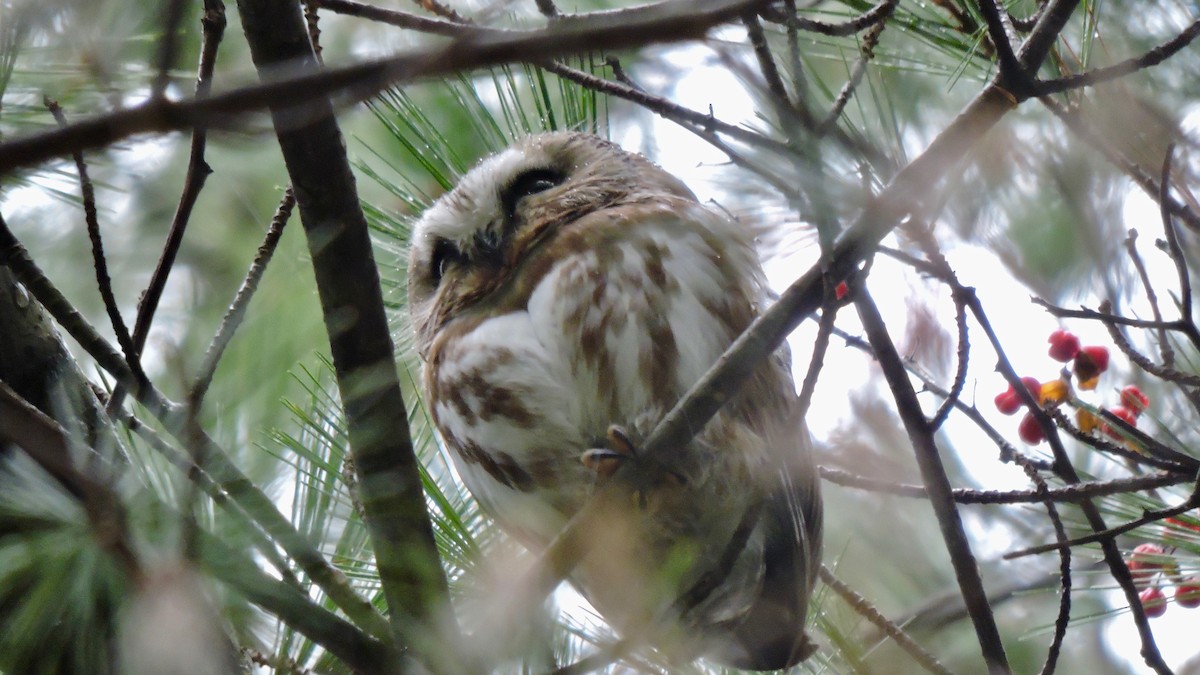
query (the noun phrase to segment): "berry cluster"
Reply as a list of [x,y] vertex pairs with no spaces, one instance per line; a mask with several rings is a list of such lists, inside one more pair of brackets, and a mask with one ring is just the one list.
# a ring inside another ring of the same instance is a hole
[[[1049,356],[1058,362],[1071,363],[1071,374],[1044,383],[1032,377],[1021,377],[1021,382],[1039,406],[1056,406],[1070,399],[1072,394],[1070,380],[1072,376],[1080,390],[1094,390],[1101,375],[1109,368],[1109,352],[1106,347],[1098,345],[1081,346],[1078,336],[1060,328],[1049,335]],[[1149,406],[1149,399],[1135,386],[1129,385],[1122,390],[1120,405],[1107,409],[1109,413],[1136,428],[1138,416]],[[1079,408],[1076,415],[1079,428],[1087,434],[1096,429],[1119,440],[1123,435],[1084,408]],[[1045,440],[1044,431],[1033,414],[1027,411],[1018,427],[1018,434],[1025,443],[1035,445]],[[994,401],[998,410],[1005,415],[1015,414],[1024,404],[1023,396],[1011,385],[1006,391],[996,396]]]
[[1139,595],[1145,614],[1153,619],[1163,615],[1167,608],[1167,598],[1161,587],[1167,584],[1175,585],[1173,596],[1176,604],[1185,608],[1200,608],[1200,579],[1193,577],[1183,577],[1177,560],[1162,545],[1154,543],[1144,543],[1135,548],[1128,562],[1128,566],[1136,586],[1142,589]]

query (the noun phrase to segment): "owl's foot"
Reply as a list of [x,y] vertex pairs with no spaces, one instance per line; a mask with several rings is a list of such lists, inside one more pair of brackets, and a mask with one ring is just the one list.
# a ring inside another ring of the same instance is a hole
[[611,425],[607,431],[605,440],[608,447],[590,449],[583,452],[580,458],[584,465],[595,472],[600,479],[609,479],[623,463],[637,458],[637,452],[635,446],[623,428],[617,425]]
[[[595,472],[600,479],[606,480],[612,476],[623,463],[630,461],[641,462],[637,448],[623,427],[616,425],[610,425],[606,433],[605,442],[608,447],[590,449],[583,452],[580,458],[584,465]],[[686,477],[679,473],[664,469],[656,463],[651,463],[660,470],[664,481],[679,488],[687,483]]]

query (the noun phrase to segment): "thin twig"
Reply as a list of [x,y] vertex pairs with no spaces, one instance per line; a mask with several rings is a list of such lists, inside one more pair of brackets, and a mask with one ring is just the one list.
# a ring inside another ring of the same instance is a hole
[[836,593],[861,616],[880,629],[927,671],[940,675],[950,675],[951,671],[946,668],[931,654],[916,642],[897,624],[886,617],[869,601],[835,576],[825,565],[820,565],[819,574],[821,581]]
[[[1136,244],[1138,233],[1136,229],[1130,228],[1123,244],[1138,274],[1146,294],[1155,321],[1161,324],[1163,321],[1156,293],[1151,282],[1145,265],[1137,249]],[[1159,343],[1164,367],[1173,367],[1175,355],[1174,351],[1168,339],[1166,329],[1161,326],[1157,330]],[[1160,185],[1167,184],[1160,181]]]
[[[94,187],[88,173],[87,166],[81,151],[76,151],[73,156],[79,175],[86,229],[90,242],[97,287],[117,340],[134,375],[142,381],[147,377],[142,369],[137,348],[131,338],[130,334],[118,307],[108,270],[98,218]],[[66,117],[57,101],[45,97],[44,102],[60,127],[68,125]]]
[[290,186],[284,192],[267,232],[247,273],[208,348],[196,376],[188,397],[192,405],[198,406],[203,399],[225,349],[239,326],[278,243],[295,204],[295,198]]
[[[966,505],[1008,505],[1022,503],[1038,503],[1049,501],[1064,503],[1077,503],[1094,498],[1131,493],[1181,484],[1192,480],[1192,476],[1176,471],[1160,471],[1155,473],[1113,480],[1081,482],[1060,487],[1030,490],[995,491],[957,488],[952,491],[954,502]],[[929,495],[922,485],[896,483],[886,480],[853,474],[838,469],[822,466],[818,468],[822,478],[836,485],[903,497],[923,499]],[[1030,465],[1039,471],[1045,467],[1039,465]]]
[[794,0],[784,0],[785,25],[793,91],[797,109],[807,109],[807,85],[799,40],[797,14],[797,8]]
[[978,0],[978,5],[980,12],[983,16],[988,36],[994,47],[1000,70],[1000,79],[1003,85],[1012,92],[1021,89],[1028,84],[1028,78],[1024,70],[1019,62],[1013,49],[1006,23],[1007,17],[1000,9],[994,0]]
[[156,56],[156,75],[151,88],[151,98],[163,98],[170,83],[171,72],[177,55],[179,42],[179,28],[184,17],[184,11],[188,4],[187,0],[168,0],[163,8],[162,19],[162,37],[158,43],[158,52]]
[[[139,303],[132,336],[136,354],[140,355],[149,333],[152,322],[184,235],[195,203],[211,170],[204,158],[207,139],[207,127],[203,120],[197,120],[194,125],[183,189],[160,257]],[[205,0],[202,18],[202,41],[194,101],[204,101],[210,95],[217,52],[226,26],[225,8],[221,0]],[[164,99],[152,98],[151,101],[163,105],[172,105]],[[114,405],[120,405],[121,396],[115,395],[112,400]]]
[[1175,144],[1169,144],[1165,153],[1159,184],[1160,191],[1159,196],[1160,212],[1168,254],[1176,267],[1180,290],[1180,311],[1182,315],[1182,322],[1187,328],[1183,330],[1189,337],[1196,348],[1200,349],[1200,331],[1196,327],[1193,315],[1192,291],[1188,265],[1179,241],[1179,236],[1174,224],[1171,211],[1164,206],[1169,203],[1170,179]]
[[1039,3],[1039,7],[1034,13],[1027,17],[1019,17],[1013,16],[1009,11],[1008,16],[1010,22],[1016,30],[1025,33],[1031,31],[1036,24],[1046,6],[1044,0]]
[[1041,298],[1034,296],[1030,298],[1032,303],[1042,307],[1057,318],[1069,318],[1095,320],[1107,323],[1147,329],[1161,329],[1177,331],[1183,331],[1185,327],[1182,321],[1176,320],[1150,320],[1133,318],[1090,309],[1083,307],[1079,309],[1071,309],[1055,305]]
[[[1055,622],[1055,628],[1051,643],[1047,650],[1047,657],[1041,671],[1041,675],[1049,675],[1054,672],[1070,620],[1072,579],[1071,568],[1071,550],[1063,547],[1060,551],[1060,585],[1061,593],[1058,613]],[[1043,502],[1056,537],[1056,541],[1063,542],[1067,540],[1067,533],[1056,505],[1052,499],[1046,498]],[[1045,495],[1049,493],[1050,489],[1034,464],[1017,457],[1017,462],[1035,486],[1035,491]]]
[[760,72],[766,83],[768,91],[775,100],[775,106],[791,107],[791,102],[775,61],[761,24],[756,13],[748,12],[742,18],[752,50],[757,60]]
[[798,16],[792,11],[790,18],[787,14],[769,6],[760,10],[760,15],[766,20],[773,23],[785,24],[792,20],[799,29],[818,33],[829,36],[846,36],[859,32],[887,19],[898,4],[898,0],[882,0],[873,7],[862,14],[850,20],[840,23],[831,23],[808,19]]
[[317,63],[324,65],[323,56],[323,48],[320,39],[321,33],[320,26],[319,5],[316,0],[304,0],[303,5],[304,16],[310,44],[313,50]]
[[[1102,321],[1108,331],[1116,346],[1133,362],[1147,372],[1161,379],[1190,387],[1200,387],[1200,376],[1187,373],[1155,363],[1135,349],[1116,324],[1112,322]],[[1111,304],[1106,300],[1098,307],[1103,314],[1111,314]]]
[[700,112],[675,103],[664,97],[649,93],[643,89],[620,82],[614,82],[556,62],[539,64],[547,71],[594,91],[630,101],[674,122],[692,125],[710,132],[716,132],[753,146],[783,154],[792,152],[787,146],[751,130],[721,121],[708,112]]
[[417,5],[430,12],[436,15],[457,23],[466,23],[470,21],[464,17],[452,8],[436,0],[413,0]]
[[604,57],[604,63],[612,70],[613,76],[617,81],[627,86],[640,91],[645,90],[633,80],[624,69],[618,57],[609,55]]
[[948,395],[930,420],[930,425],[935,431],[939,429],[948,417],[951,410],[958,402],[965,386],[970,357],[970,347],[965,305],[960,298],[955,297],[955,320],[957,339],[956,359],[957,363],[956,370]]
[[336,13],[363,18],[402,28],[443,36],[461,36],[465,34],[483,31],[505,32],[501,29],[487,29],[481,28],[461,17],[455,20],[435,19],[394,9],[385,8],[352,0],[313,0],[313,4],[319,7]]
[[1179,34],[1166,42],[1153,48],[1139,57],[1131,58],[1108,67],[1102,67],[1086,72],[1050,80],[1040,80],[1028,84],[1036,96],[1042,97],[1074,89],[1096,85],[1126,76],[1135,72],[1156,66],[1174,55],[1189,45],[1200,33],[1200,19],[1197,19]]
[[818,324],[818,330],[813,346],[809,365],[802,383],[797,400],[797,417],[805,420],[824,364],[824,359],[834,327],[837,310],[837,302],[832,289],[826,289],[826,302],[822,310]]
[[817,134],[824,134],[833,127],[844,111],[845,107],[864,76],[868,65],[875,55],[874,50],[887,23],[881,22],[870,28],[864,35],[860,48],[860,55],[852,67],[850,75],[839,91],[826,115],[817,125]]
[[1010,560],[1060,549],[1066,547],[1074,547],[1092,543],[1110,541],[1120,535],[1161,520],[1183,514],[1200,506],[1200,485],[1196,485],[1189,496],[1180,505],[1158,510],[1145,510],[1142,516],[1125,524],[1061,542],[1020,549],[1003,554],[1004,559]]

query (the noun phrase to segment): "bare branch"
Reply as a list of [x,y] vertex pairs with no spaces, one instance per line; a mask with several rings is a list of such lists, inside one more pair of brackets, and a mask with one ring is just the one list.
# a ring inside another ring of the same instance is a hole
[[[441,659],[453,659],[434,637],[439,627],[452,627],[447,584],[427,508],[418,459],[412,443],[404,399],[397,379],[394,350],[384,310],[382,289],[369,234],[343,138],[330,100],[313,99],[305,111],[280,103],[270,110],[309,246],[347,428],[363,511],[388,611],[393,650],[409,649],[433,670],[454,669],[432,666]],[[303,17],[291,0],[243,0],[238,7],[255,66],[263,73],[282,63],[302,64],[306,70],[317,65]]]
[[[138,379],[144,380],[146,376],[142,369],[139,357],[139,348],[134,344],[118,307],[108,270],[98,218],[94,187],[88,174],[88,170],[82,152],[76,151],[73,156],[79,176],[86,228],[90,243],[97,286],[115,334],[131,370]],[[44,102],[60,127],[68,125],[67,120],[58,102],[46,97]]]
[[388,86],[406,81],[517,61],[535,61],[598,49],[611,50],[703,38],[710,28],[733,19],[764,0],[668,0],[616,18],[604,12],[578,20],[560,20],[545,30],[503,32],[485,29],[462,36],[443,47],[428,48],[338,68],[314,70],[310,67],[260,84],[238,88],[220,94],[178,102],[152,99],[141,105],[95,116],[55,131],[35,133],[0,144],[0,174],[77,150],[106,146],[133,135],[189,128],[201,124],[228,126],[240,116],[269,107],[288,107],[296,121],[317,119],[322,99],[336,92],[342,102],[360,101],[375,95]]
[[[1158,303],[1157,295],[1149,278],[1148,272],[1136,246],[1138,234],[1136,229],[1130,228],[1124,243],[1127,253],[1133,263],[1141,281],[1153,314],[1155,321],[1162,324],[1162,315]],[[1166,328],[1161,325],[1157,328],[1160,351],[1164,366],[1171,367],[1174,362],[1175,355],[1167,336]],[[1160,185],[1167,184],[1160,181]]]
[[1028,78],[1016,56],[1009,35],[1009,31],[1006,22],[1007,16],[1000,9],[994,0],[978,0],[979,9],[984,19],[988,35],[994,47],[999,65],[1001,82],[1011,91],[1021,91],[1027,84]]
[[888,619],[871,603],[835,576],[829,568],[822,564],[819,571],[820,579],[858,613],[882,631],[915,660],[926,671],[940,675],[949,675],[950,671],[943,666],[936,658],[917,643],[896,623]]
[[1091,543],[1110,541],[1117,536],[1155,522],[1183,514],[1200,506],[1200,494],[1198,486],[1182,503],[1176,506],[1158,510],[1145,510],[1142,516],[1123,525],[1095,532],[1085,536],[1071,539],[1066,541],[1020,549],[1003,554],[1005,559],[1014,559],[1069,547],[1073,547]]
[[[957,488],[952,491],[954,501],[960,504],[993,505],[1005,505],[1023,503],[1039,503],[1047,501],[1066,503],[1076,503],[1095,498],[1136,492],[1186,483],[1194,479],[1190,475],[1177,471],[1160,471],[1152,474],[1102,481],[1081,482],[1058,488],[1039,488],[1034,490],[1012,491],[988,491]],[[895,483],[890,481],[848,473],[837,469],[821,466],[820,473],[822,478],[838,485],[909,498],[928,498],[925,486]]]
[[1174,144],[1169,144],[1166,150],[1159,182],[1159,196],[1160,212],[1168,254],[1176,267],[1180,289],[1180,309],[1186,333],[1196,347],[1200,349],[1200,331],[1196,327],[1194,319],[1192,293],[1188,265],[1179,241],[1179,236],[1174,224],[1171,211],[1167,207],[1170,201],[1170,181]]
[[152,84],[151,93],[151,98],[159,98],[163,97],[170,82],[170,72],[174,65],[178,50],[179,36],[179,28],[184,17],[185,9],[188,4],[185,0],[168,0],[163,7],[162,16],[163,31],[158,44],[156,76]]
[[295,204],[294,194],[289,186],[285,191],[262,243],[244,279],[208,348],[188,396],[189,403],[194,407],[198,407],[202,401],[225,349],[239,326],[278,243]]
[[953,499],[952,492],[930,425],[925,417],[902,362],[873,301],[864,289],[860,289],[855,301],[865,331],[894,398],[897,410],[913,445],[917,462],[955,572],[956,577],[974,627],[988,671],[992,673],[1008,673],[1010,669],[998,628],[984,589],[976,561]]
[[1158,65],[1188,46],[1200,33],[1200,18],[1172,39],[1150,50],[1141,56],[1123,61],[1113,65],[1078,74],[1052,80],[1038,81],[1029,84],[1036,96],[1043,96],[1079,88],[1091,86],[1114,80],[1144,69]]
[[[211,170],[204,158],[207,140],[207,127],[201,122],[194,125],[183,189],[162,252],[146,289],[139,301],[132,337],[135,355],[141,356],[152,322],[195,204]],[[221,0],[205,0],[201,21],[202,39],[195,91],[196,100],[204,100],[210,93],[218,48],[222,40],[226,24],[225,9]],[[121,406],[123,393],[119,388],[110,400],[110,413]],[[165,97],[152,97],[151,101],[166,103]]]
[[833,24],[804,18],[794,14],[790,15],[770,7],[760,10],[760,14],[765,19],[773,23],[784,24],[792,21],[800,29],[830,36],[848,36],[871,27],[889,17],[897,5],[899,0],[882,0],[865,13],[846,22]]

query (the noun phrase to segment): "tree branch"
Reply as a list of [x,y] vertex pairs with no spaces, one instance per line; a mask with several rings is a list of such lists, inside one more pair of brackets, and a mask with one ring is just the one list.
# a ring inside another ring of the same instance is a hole
[[[411,648],[426,665],[444,657],[435,634],[450,615],[448,590],[427,508],[418,460],[412,444],[405,405],[396,373],[395,356],[384,309],[381,285],[366,222],[359,200],[345,145],[330,100],[313,99],[303,111],[281,103],[272,107],[272,118],[307,237],[345,415],[364,514],[388,608],[395,649]],[[255,64],[262,74],[281,64],[300,64],[305,71],[315,66],[315,57],[299,6],[288,0],[239,0],[239,12]]]

